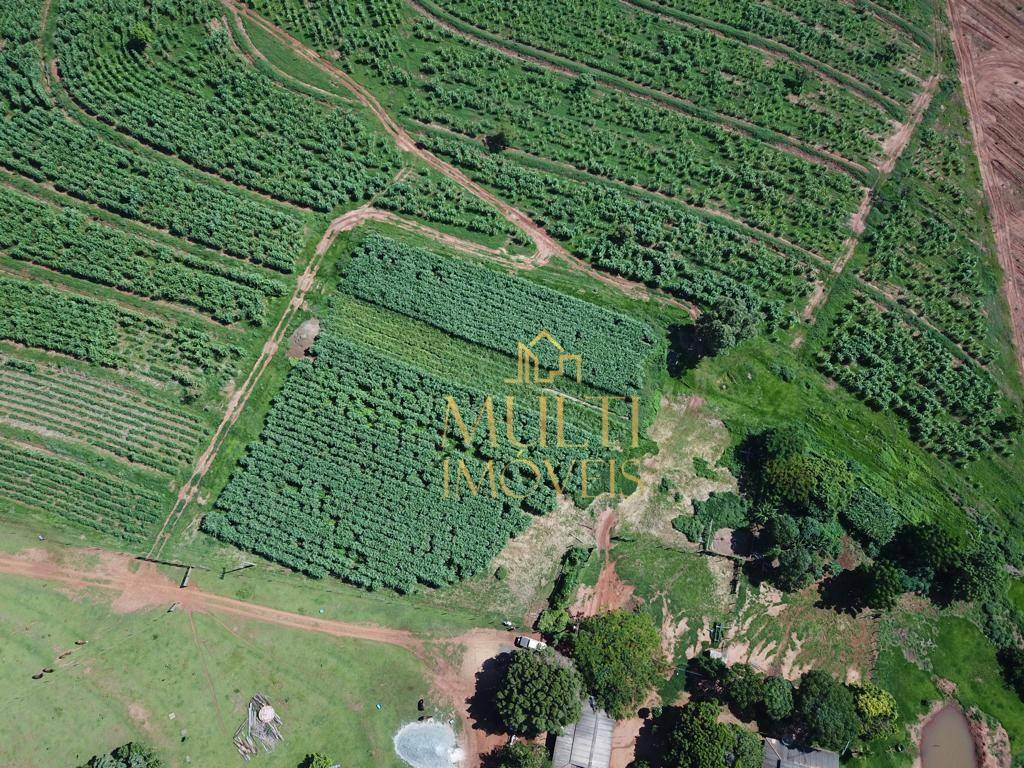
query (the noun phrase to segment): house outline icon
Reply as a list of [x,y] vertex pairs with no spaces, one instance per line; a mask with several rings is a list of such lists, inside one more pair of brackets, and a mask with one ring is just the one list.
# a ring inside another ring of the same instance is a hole
[[[580,355],[566,353],[564,348],[548,330],[541,330],[527,345],[518,340],[516,345],[517,373],[515,378],[504,379],[507,384],[552,384],[558,378],[566,375],[566,363],[572,363],[577,384],[582,382],[582,359]],[[549,370],[542,369],[539,358],[535,351],[538,344],[543,341],[550,345],[558,354],[558,368]]]

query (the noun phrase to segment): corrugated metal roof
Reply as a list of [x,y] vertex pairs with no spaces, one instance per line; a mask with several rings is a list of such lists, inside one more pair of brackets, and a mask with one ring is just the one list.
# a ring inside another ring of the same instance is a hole
[[789,747],[776,739],[766,738],[764,742],[764,753],[763,768],[839,768],[839,755],[833,752],[818,750]]
[[597,709],[589,702],[585,702],[579,722],[566,728],[564,732],[556,739],[553,758],[553,768],[609,768],[611,760],[611,750],[615,721],[603,711]]

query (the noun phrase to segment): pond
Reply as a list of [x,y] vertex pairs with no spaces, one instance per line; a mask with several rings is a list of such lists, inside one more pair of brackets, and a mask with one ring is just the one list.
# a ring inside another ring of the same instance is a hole
[[948,704],[929,719],[923,728],[920,743],[921,763],[924,768],[977,768],[978,763],[975,746],[967,718],[956,704]]

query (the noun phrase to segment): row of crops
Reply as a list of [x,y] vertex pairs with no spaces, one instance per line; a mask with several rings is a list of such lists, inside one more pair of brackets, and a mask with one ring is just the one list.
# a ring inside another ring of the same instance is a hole
[[[654,0],[637,4],[662,10],[698,24],[710,22],[725,25],[732,31],[751,35],[754,44],[761,40],[773,41],[827,64],[872,86],[880,92],[908,104],[912,99],[919,82],[912,73],[926,73],[933,63],[926,32],[898,28],[871,10],[868,3],[839,3],[828,0],[787,0],[783,3],[760,0],[731,0],[725,3],[714,0]],[[926,0],[894,0],[890,6],[916,6],[916,13],[909,17],[924,30],[931,28],[934,10]]]
[[195,417],[177,410],[170,399],[153,394],[146,396],[106,381],[89,378],[81,373],[58,365],[25,361],[12,357],[0,359],[0,410],[6,423],[34,432],[72,443],[84,443],[107,455],[168,475],[174,475],[192,456],[201,438],[203,427]]
[[856,161],[867,162],[878,153],[878,138],[888,131],[888,115],[877,104],[866,101],[845,88],[822,79],[806,68],[783,59],[767,59],[763,52],[706,30],[664,20],[655,14],[624,5],[618,0],[587,0],[567,3],[563,0],[444,0],[442,5],[466,23],[626,79],[665,92],[696,105],[773,130]]
[[0,51],[0,166],[40,183],[51,183],[55,188],[121,216],[160,228],[174,235],[250,261],[290,272],[302,247],[304,224],[302,215],[217,184],[173,162],[106,143],[96,132],[69,119],[54,107],[44,87],[38,47],[31,37],[23,41],[10,37],[6,28],[0,30],[7,43]]
[[34,450],[0,437],[0,499],[41,515],[58,517],[77,526],[132,543],[144,541],[160,518],[162,501],[159,494],[138,483],[134,483],[122,476],[101,473],[76,458],[57,454],[50,450]]
[[523,232],[501,216],[496,209],[439,174],[422,170],[411,172],[390,184],[387,189],[374,199],[375,207],[447,227],[452,227],[474,234],[497,238],[525,247],[531,243]]
[[899,312],[888,310],[863,293],[856,292],[849,300],[819,355],[821,369],[866,402],[871,408],[895,412],[908,422],[913,438],[927,449],[959,463],[996,448],[1004,448],[1020,423],[999,393],[990,375],[975,363],[957,358],[937,334],[910,326]]
[[238,349],[221,341],[200,325],[183,321],[178,323],[124,308],[113,302],[75,294],[40,283],[0,276],[0,338],[36,348],[60,353],[109,368],[126,368],[165,382],[176,381],[186,386],[194,384],[197,373],[215,371],[240,354]]
[[376,0],[372,3],[339,2],[310,8],[300,0],[250,0],[250,5],[270,19],[340,57],[340,66],[379,83],[378,93],[395,103],[387,105],[406,119],[441,126],[469,137],[502,135],[510,147],[624,184],[636,184],[691,205],[721,210],[755,228],[784,238],[830,258],[838,256],[847,233],[847,218],[857,207],[861,192],[859,182],[847,174],[827,169],[756,139],[641,98],[598,86],[589,76],[573,77],[524,63],[486,47],[473,44],[423,20],[399,0]]
[[881,189],[865,241],[867,245],[861,275],[944,333],[977,361],[988,364],[995,356],[988,339],[986,307],[997,303],[991,299],[995,287],[982,276],[995,259],[989,252],[989,228],[964,106],[952,82],[948,80],[923,124],[908,155],[890,181]]
[[[369,117],[350,108],[330,107],[275,85],[268,77],[245,63],[234,49],[222,21],[223,7],[212,0],[164,0],[151,4],[114,0],[62,0],[56,5],[60,15],[56,40],[63,82],[75,99],[95,115],[151,145],[230,180],[292,202],[325,212],[347,202],[365,200],[381,190],[397,169],[398,155],[388,138],[369,129]],[[140,26],[152,35],[153,42],[144,46],[136,39]]]
[[[555,499],[549,485],[535,484],[529,470],[514,462],[527,458],[542,462],[540,448],[518,449],[503,437],[492,446],[483,428],[468,447],[454,426],[446,426],[446,397],[464,406],[470,426],[483,404],[484,393],[428,373],[337,335],[330,316],[317,339],[315,361],[302,361],[290,373],[265,422],[263,433],[216,502],[215,511],[203,517],[203,529],[219,538],[314,576],[336,575],[361,586],[411,591],[419,584],[440,586],[464,579],[482,569],[529,520],[528,514],[549,510]],[[538,414],[524,408],[515,411],[511,426],[520,441],[537,443]],[[578,473],[581,450],[563,450],[549,458],[563,479]],[[511,492],[492,494],[485,474],[487,461],[492,459]],[[599,437],[570,425],[565,433],[569,442],[599,444]],[[473,495],[455,468],[457,460],[463,460],[480,493]],[[445,471],[444,459],[452,461],[450,473]]]
[[48,203],[11,188],[0,186],[0,252],[15,260],[40,265],[48,269],[155,300],[165,300],[193,307],[224,323],[243,320],[259,325],[265,318],[268,298],[283,295],[283,285],[279,280],[245,264],[217,261],[212,254],[205,258],[131,235],[90,218],[71,206]]
[[[663,361],[664,347],[650,325],[516,277],[512,277],[484,267],[445,257],[377,235],[365,238],[356,249],[347,268],[345,288],[358,297],[431,324],[463,339],[514,356],[518,342],[527,343],[542,329],[547,331],[569,351],[582,356],[582,380],[602,389],[624,395],[643,391],[648,370]],[[558,353],[547,341],[534,347],[542,366],[553,370],[559,366]]]
[[704,306],[713,306],[729,297],[761,314],[767,327],[789,324],[793,306],[807,294],[815,269],[793,254],[779,252],[728,227],[696,215],[666,201],[656,201],[599,183],[573,182],[558,175],[525,166],[506,156],[487,153],[467,142],[436,136],[424,139],[425,146],[463,168],[476,180],[496,189],[499,195],[529,211],[553,236],[568,244],[572,252],[603,270],[655,286]]

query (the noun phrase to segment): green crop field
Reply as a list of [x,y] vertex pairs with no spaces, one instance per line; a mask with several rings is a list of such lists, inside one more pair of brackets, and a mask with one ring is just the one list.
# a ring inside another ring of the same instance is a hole
[[[470,768],[509,735],[490,711],[510,625],[582,660],[607,610],[634,611],[654,628],[628,652],[661,644],[643,695],[626,707],[590,669],[586,690],[612,712],[640,711],[644,728],[617,734],[615,763],[687,768],[704,747],[684,691],[718,702],[752,730],[843,751],[844,765],[912,766],[922,719],[948,699],[974,718],[977,749],[1024,757],[1024,540],[1024,403],[1013,243],[1018,235],[1014,106],[999,107],[988,66],[1020,56],[1012,11],[925,0],[24,0],[0,11],[0,703],[18,715],[0,737],[0,766],[77,766],[128,741],[147,741],[168,765],[230,765],[248,697],[265,692],[284,716],[286,741],[254,762],[293,767],[317,749],[344,766],[401,766],[391,736],[423,711],[453,725]],[[832,723],[816,723],[799,680],[810,669],[835,677]],[[782,717],[751,697],[790,691],[780,675],[797,685],[794,711]],[[714,646],[737,671],[722,674],[700,653]],[[972,59],[986,28],[1001,55]],[[737,737],[737,768],[755,764]]]

